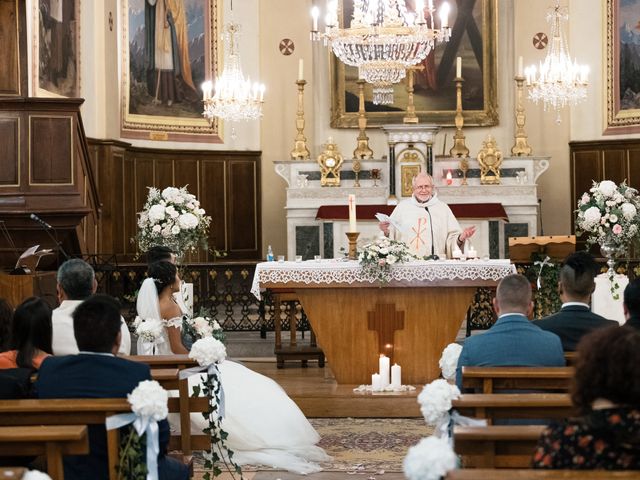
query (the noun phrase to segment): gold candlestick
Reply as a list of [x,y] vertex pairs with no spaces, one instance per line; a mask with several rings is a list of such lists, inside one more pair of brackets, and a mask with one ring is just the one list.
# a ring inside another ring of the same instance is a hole
[[359,98],[358,124],[359,130],[359,134],[357,138],[357,147],[353,152],[354,165],[353,170],[356,175],[356,180],[354,186],[359,186],[358,174],[360,170],[360,164],[357,160],[371,159],[373,156],[373,152],[369,146],[368,142],[369,138],[366,134],[366,128],[367,124],[364,94],[364,90],[365,80],[358,80],[356,83],[358,84]]
[[407,115],[403,119],[403,123],[408,124],[417,124],[419,121],[418,116],[417,118],[414,102],[414,72],[422,70],[425,68],[422,66],[414,66],[407,69],[407,86],[406,90],[408,95],[408,101],[406,111]]
[[346,237],[347,235],[349,243],[348,258],[351,260],[357,260],[358,255],[357,254],[357,240],[361,232],[346,232]]
[[525,79],[522,75],[514,77],[517,87],[516,123],[515,142],[514,146],[510,149],[512,154],[518,156],[530,156],[532,153],[532,149],[528,143],[527,136],[524,128],[526,119],[525,110],[523,104],[523,87]]
[[307,81],[303,80],[297,80],[296,83],[298,86],[298,102],[296,118],[296,125],[297,133],[295,139],[294,148],[291,152],[291,158],[294,160],[308,160],[310,157],[310,152],[307,146],[304,131],[305,122],[304,117],[304,87]]
[[461,77],[456,77],[454,80],[456,84],[456,111],[455,120],[456,132],[454,136],[454,144],[449,153],[453,157],[461,157],[460,164],[460,169],[463,174],[461,185],[467,185],[467,181],[466,174],[468,170],[468,164],[469,150],[465,143],[465,136],[463,133],[462,129],[464,122],[462,111],[462,98],[461,94],[462,90],[462,85],[465,80]]

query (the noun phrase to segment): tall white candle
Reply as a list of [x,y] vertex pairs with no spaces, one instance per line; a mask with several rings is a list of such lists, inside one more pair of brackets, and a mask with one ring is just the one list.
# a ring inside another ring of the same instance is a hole
[[390,359],[381,353],[379,361],[379,371],[381,382],[382,388],[386,388],[390,383]]
[[317,33],[318,29],[318,24],[319,10],[317,6],[313,6],[311,10],[312,20],[312,31]]
[[521,56],[519,56],[518,61],[518,75],[519,77],[523,77],[523,57]]
[[399,365],[395,364],[391,367],[391,386],[394,388],[400,388],[402,384],[401,381],[401,368]]
[[379,374],[372,374],[372,391],[381,391],[382,389],[381,382],[381,378]]
[[354,193],[348,196],[349,216],[349,232],[357,232],[356,225],[356,202]]
[[299,59],[298,68],[298,80],[302,80],[304,79],[303,66],[303,58]]
[[459,78],[461,77],[461,57],[458,56],[456,59],[456,77]]

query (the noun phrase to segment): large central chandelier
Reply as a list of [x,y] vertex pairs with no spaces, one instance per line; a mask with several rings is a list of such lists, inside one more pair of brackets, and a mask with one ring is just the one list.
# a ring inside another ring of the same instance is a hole
[[241,68],[238,50],[238,35],[241,27],[237,24],[232,22],[226,25],[223,40],[225,47],[225,59],[223,72],[214,82],[208,81],[202,84],[204,108],[203,115],[212,123],[215,117],[230,121],[257,119],[262,116],[262,106],[264,102],[264,94],[265,88],[263,84],[256,83],[252,84],[249,78],[245,78]]
[[323,39],[325,44],[330,46],[338,59],[347,65],[358,67],[360,78],[373,85],[373,100],[375,104],[393,104],[393,84],[401,81],[406,75],[406,70],[424,60],[434,47],[436,41],[448,41],[452,32],[448,24],[449,5],[445,2],[440,9],[440,29],[435,29],[433,0],[428,0],[428,8],[424,8],[424,0],[415,0],[416,12],[408,12],[404,0],[353,0],[353,12],[349,28],[341,28],[338,19],[338,0],[329,0],[324,33],[318,30],[318,10],[316,6],[312,11],[313,20],[312,39],[316,40]]
[[587,98],[587,91],[589,67],[585,65],[579,65],[576,60],[572,61],[564,34],[560,23],[568,21],[568,14],[566,8],[561,8],[557,0],[555,7],[550,9],[546,19],[551,25],[551,44],[544,62],[540,64],[538,69],[534,64],[525,69],[526,82],[529,89],[529,98],[536,103],[542,99],[545,111],[550,108],[556,110],[556,121],[560,124],[560,109],[568,105],[575,105]]

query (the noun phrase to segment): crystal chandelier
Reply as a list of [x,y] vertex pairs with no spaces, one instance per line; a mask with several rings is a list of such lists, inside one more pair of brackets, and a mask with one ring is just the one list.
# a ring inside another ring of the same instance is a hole
[[325,31],[318,32],[318,10],[315,6],[312,11],[313,23],[311,35],[313,40],[323,39],[325,44],[330,46],[338,59],[347,65],[358,67],[360,78],[373,85],[373,104],[393,104],[393,84],[402,80],[406,75],[406,69],[423,61],[434,47],[436,41],[448,41],[452,32],[448,24],[449,5],[445,1],[440,10],[440,29],[435,29],[433,0],[429,0],[425,18],[424,0],[416,0],[416,11],[412,13],[407,10],[404,0],[353,0],[353,12],[349,28],[340,28],[338,18],[338,0],[329,0]]
[[223,40],[225,47],[225,61],[222,75],[217,78],[214,83],[207,81],[202,84],[204,108],[203,116],[211,122],[217,117],[230,121],[234,121],[256,119],[262,116],[262,106],[264,102],[264,94],[265,88],[263,84],[251,83],[250,79],[244,77],[240,64],[237,41],[240,28],[238,24],[232,22],[226,25]]
[[551,24],[551,40],[550,47],[544,62],[539,65],[539,70],[534,64],[525,69],[526,82],[529,89],[529,98],[536,103],[542,99],[545,111],[550,108],[556,110],[556,122],[560,124],[560,109],[568,105],[575,105],[586,99],[588,80],[589,67],[585,65],[579,65],[576,60],[572,61],[569,52],[565,36],[560,23],[568,21],[568,14],[566,8],[561,8],[557,0],[555,7],[550,9],[546,20]]

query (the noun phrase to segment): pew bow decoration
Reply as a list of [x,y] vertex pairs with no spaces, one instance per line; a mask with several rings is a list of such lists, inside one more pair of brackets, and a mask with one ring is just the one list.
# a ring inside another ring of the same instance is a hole
[[457,465],[457,457],[448,439],[431,436],[421,439],[419,443],[409,448],[408,452],[403,462],[403,470],[406,478],[410,480],[438,480],[445,477],[448,472],[455,469]]
[[456,343],[450,343],[443,351],[439,363],[443,378],[450,382],[455,382],[458,360],[462,350],[462,346]]
[[536,283],[538,291],[539,290],[540,290],[542,286],[541,280],[542,272],[545,266],[545,265],[553,268],[554,264],[550,262],[550,257],[546,256],[542,262],[538,261],[534,262],[534,266],[535,265],[540,267]]
[[[146,480],[158,480],[158,466],[157,462],[160,451],[159,442],[159,431],[158,422],[167,418],[168,412],[168,392],[162,388],[158,382],[153,380],[144,380],[126,397],[131,406],[132,413],[114,415],[106,419],[106,429],[111,430],[132,424],[133,428],[128,437],[124,451],[120,454],[120,469],[122,474],[123,457],[127,457],[127,450],[132,444],[139,445],[138,440],[146,433]],[[134,433],[137,434],[138,439],[134,439]]]

